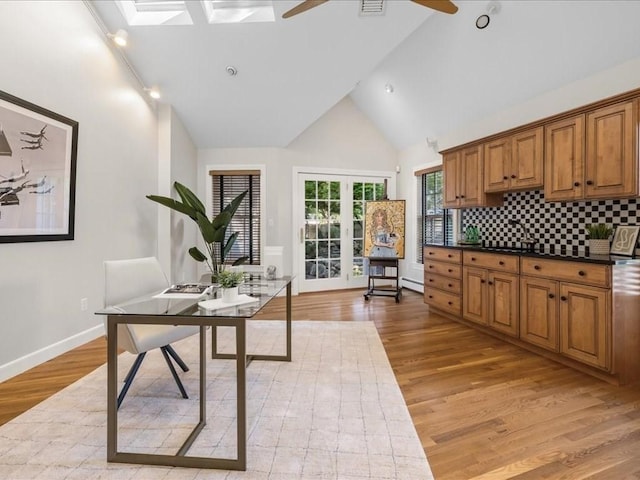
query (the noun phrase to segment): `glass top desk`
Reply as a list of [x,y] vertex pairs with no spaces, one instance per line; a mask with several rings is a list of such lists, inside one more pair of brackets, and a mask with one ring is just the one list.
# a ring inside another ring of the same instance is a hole
[[[256,302],[210,310],[198,306],[198,302],[216,298],[216,292],[194,299],[172,299],[156,298],[152,295],[132,300],[124,304],[106,308],[96,313],[107,317],[107,461],[111,462],[169,466],[237,470],[246,470],[247,452],[247,406],[246,367],[253,360],[291,361],[291,276],[269,281],[257,275],[251,275],[241,286],[241,293],[255,297]],[[199,338],[199,389],[200,393],[199,408],[199,421],[175,455],[123,452],[118,450],[118,425],[117,408],[118,382],[118,361],[117,328],[118,324],[194,325],[200,327]],[[212,327],[212,358],[236,359],[237,417],[237,459],[188,456],[187,452],[206,424],[206,327]],[[246,351],[246,322],[283,290],[286,291],[286,355],[248,355]],[[236,354],[221,354],[217,352],[217,326],[235,327]]]

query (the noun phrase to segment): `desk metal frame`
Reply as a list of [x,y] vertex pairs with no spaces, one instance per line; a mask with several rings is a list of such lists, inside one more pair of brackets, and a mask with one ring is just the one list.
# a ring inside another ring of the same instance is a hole
[[[291,280],[286,285],[286,355],[246,355],[246,317],[221,317],[201,315],[197,316],[186,313],[182,315],[138,315],[122,313],[108,314],[107,325],[107,461],[112,462],[211,469],[246,470],[247,454],[247,424],[246,369],[251,360],[291,361]],[[118,425],[117,408],[118,380],[117,376],[118,366],[117,328],[118,324],[195,325],[200,326],[199,339],[199,369],[200,405],[199,421],[183,444],[175,455],[134,453],[118,451],[117,439]],[[186,456],[188,451],[199,434],[206,425],[206,326],[212,326],[212,359],[236,359],[237,389],[237,459]],[[236,337],[236,354],[217,354],[217,326],[235,327]]]

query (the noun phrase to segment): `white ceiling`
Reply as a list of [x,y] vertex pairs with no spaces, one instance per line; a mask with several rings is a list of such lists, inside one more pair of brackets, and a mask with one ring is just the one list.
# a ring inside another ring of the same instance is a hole
[[[199,148],[285,146],[348,94],[397,148],[404,148],[430,137],[437,137],[497,111],[629,59],[640,57],[640,1],[552,0],[502,1],[487,30],[475,29],[475,18],[486,11],[488,0],[453,0],[460,8],[456,15],[439,14],[406,0],[388,0],[384,17],[359,17],[359,0],[334,0],[286,21],[281,15],[299,1],[275,0],[276,22],[208,25],[199,1],[187,2],[195,25],[155,26],[128,26],[112,0],[92,0],[92,4],[111,32],[124,27],[130,34],[126,55],[147,86],[158,85],[162,91],[162,101],[172,104]],[[237,67],[238,75],[231,78],[225,70],[227,64]],[[394,94],[383,91],[386,83],[393,83]]]

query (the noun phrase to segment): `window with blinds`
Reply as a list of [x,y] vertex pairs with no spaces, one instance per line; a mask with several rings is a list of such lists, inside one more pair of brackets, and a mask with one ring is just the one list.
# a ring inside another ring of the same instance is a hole
[[214,217],[236,197],[244,191],[248,192],[235,214],[227,230],[225,242],[233,232],[239,232],[238,237],[227,257],[226,263],[231,263],[244,256],[248,257],[248,264],[257,265],[261,264],[260,251],[261,242],[260,219],[260,194],[260,170],[255,170],[222,171],[210,171],[212,186],[212,209]]
[[443,176],[441,167],[437,167],[432,169],[416,172],[418,179],[418,196],[420,203],[418,211],[417,226],[418,237],[417,242],[417,261],[422,264],[423,260],[422,254],[423,250],[422,248],[425,243],[436,244],[453,243],[453,214],[452,210],[443,208]]

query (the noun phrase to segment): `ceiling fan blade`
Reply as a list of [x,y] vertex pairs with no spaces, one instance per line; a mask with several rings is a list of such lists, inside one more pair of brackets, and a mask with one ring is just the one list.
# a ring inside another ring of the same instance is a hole
[[327,2],[329,0],[306,0],[296,6],[283,14],[282,18],[286,19],[298,14],[302,13],[320,5]]
[[413,2],[425,7],[426,7],[445,13],[450,14],[454,14],[458,11],[458,7],[449,0],[412,0]]

